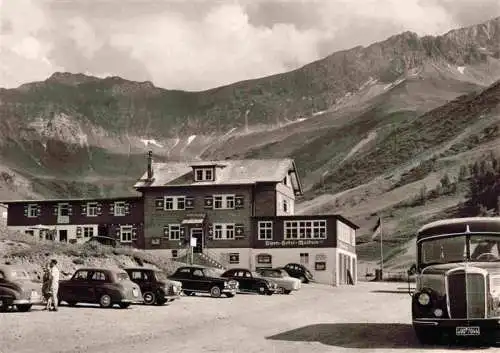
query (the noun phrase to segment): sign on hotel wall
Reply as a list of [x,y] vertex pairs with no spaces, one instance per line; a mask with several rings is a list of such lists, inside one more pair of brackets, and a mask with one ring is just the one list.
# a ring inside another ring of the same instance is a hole
[[258,264],[270,264],[272,263],[272,259],[271,255],[267,254],[260,254],[256,256],[256,260]]
[[315,264],[315,270],[318,271],[325,271],[326,269],[326,262],[322,261],[316,261]]
[[326,269],[326,262],[327,258],[326,254],[316,254],[315,257],[315,270],[318,271],[325,271]]
[[298,240],[294,240],[272,241],[265,241],[265,246],[268,247],[293,247],[312,246],[316,246],[324,244],[324,240],[300,240],[296,239]]

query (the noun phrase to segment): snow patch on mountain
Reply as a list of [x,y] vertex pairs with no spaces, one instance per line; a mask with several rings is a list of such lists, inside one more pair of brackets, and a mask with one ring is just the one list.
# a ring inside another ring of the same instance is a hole
[[159,143],[154,139],[141,139],[141,141],[146,147],[150,145],[153,145],[161,148],[165,147],[163,145]]
[[189,135],[186,146],[190,145],[196,137],[198,135],[191,135],[190,137]]

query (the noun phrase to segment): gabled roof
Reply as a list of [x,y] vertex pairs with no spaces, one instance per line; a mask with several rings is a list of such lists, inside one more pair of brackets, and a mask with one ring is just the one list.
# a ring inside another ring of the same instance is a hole
[[[295,164],[292,159],[246,159],[242,160],[199,161],[158,163],[152,163],[153,173],[153,181],[148,181],[146,171],[133,187],[140,189],[142,188],[161,187],[188,186],[213,185],[236,185],[253,184],[261,182],[281,182],[289,171],[292,175],[292,183],[296,192],[302,193],[302,187],[297,173]],[[216,166],[216,181],[211,181],[195,182],[192,174],[193,169],[198,166]]]

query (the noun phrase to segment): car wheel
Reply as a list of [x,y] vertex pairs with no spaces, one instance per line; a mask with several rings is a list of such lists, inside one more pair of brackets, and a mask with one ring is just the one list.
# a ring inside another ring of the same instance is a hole
[[99,302],[100,306],[103,308],[110,308],[112,305],[111,297],[109,295],[105,294],[104,294],[100,297]]
[[289,295],[291,292],[291,290],[288,290],[284,289],[283,292],[284,294]]
[[20,312],[27,312],[31,309],[32,305],[33,304],[20,304],[16,305],[17,310]]
[[440,332],[434,328],[422,327],[414,327],[414,330],[417,338],[420,343],[426,345],[433,345],[439,342]]
[[4,300],[1,300],[0,303],[0,312],[4,312],[8,311],[9,307],[9,305],[8,301]]
[[222,293],[221,288],[217,286],[212,286],[210,290],[210,295],[214,298],[218,298],[220,297]]
[[270,290],[268,290],[267,292],[266,290],[266,295],[268,295],[269,296],[274,294],[274,292]]
[[121,302],[123,303],[119,303],[119,307],[122,309],[124,309],[128,308],[131,304],[132,303],[125,303]]
[[156,300],[156,297],[154,293],[150,292],[145,292],[143,295],[144,304],[149,305],[151,305],[155,304]]
[[231,298],[235,296],[235,294],[231,293],[225,293],[226,297]]
[[156,305],[161,306],[168,302],[167,300],[163,299],[159,299],[156,301]]
[[67,304],[72,307],[76,306],[77,304],[77,302],[73,301],[68,301]]

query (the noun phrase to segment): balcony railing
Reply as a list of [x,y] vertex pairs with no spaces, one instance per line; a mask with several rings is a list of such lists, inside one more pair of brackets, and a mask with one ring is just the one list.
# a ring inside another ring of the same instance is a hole
[[57,223],[60,224],[66,224],[70,223],[70,217],[68,216],[64,216],[58,215],[57,218]]

